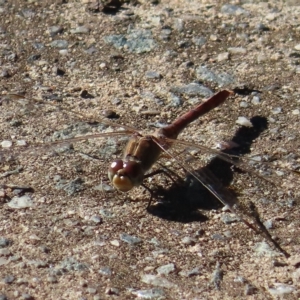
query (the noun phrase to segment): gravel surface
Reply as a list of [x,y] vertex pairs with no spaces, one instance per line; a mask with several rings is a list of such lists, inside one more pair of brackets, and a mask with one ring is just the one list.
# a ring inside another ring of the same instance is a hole
[[[300,264],[299,177],[295,172],[287,175],[285,168],[300,171],[300,135],[299,131],[300,99],[299,77],[300,71],[300,2],[295,0],[264,2],[247,0],[226,2],[206,1],[111,1],[74,0],[40,1],[0,0],[0,78],[1,82],[0,143],[1,212],[0,217],[0,299],[296,299],[300,297]],[[285,257],[261,236],[248,228],[197,183],[166,157],[160,161],[183,179],[174,184],[168,177],[161,175],[145,179],[145,183],[153,189],[156,201],[146,210],[150,194],[142,188],[137,188],[127,194],[116,192],[107,181],[108,162],[121,154],[121,148],[128,138],[124,135],[109,136],[109,132],[122,129],[121,124],[136,128],[144,133],[165,125],[217,91],[227,88],[236,90],[236,95],[228,99],[225,104],[197,120],[180,135],[181,139],[216,149],[218,145],[224,150],[240,155],[241,167],[251,173],[229,166],[196,148],[192,148],[188,157],[178,149],[178,158],[181,163],[187,160],[196,169],[204,165],[216,170],[216,176],[245,205],[252,200],[262,221],[272,236],[291,257]],[[106,132],[103,138],[57,143],[53,141]],[[253,175],[258,165],[265,176],[270,175],[269,164],[278,168],[271,180],[274,184]],[[6,98],[9,93],[25,94],[26,100],[20,97]],[[120,124],[120,126],[108,126],[107,120]],[[255,162],[247,162],[247,157],[252,157]]]

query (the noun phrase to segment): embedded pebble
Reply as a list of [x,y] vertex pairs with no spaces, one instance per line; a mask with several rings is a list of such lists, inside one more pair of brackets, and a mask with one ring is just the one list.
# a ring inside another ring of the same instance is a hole
[[15,281],[15,277],[12,275],[9,275],[5,276],[2,280],[2,282],[6,284],[10,284],[13,283],[14,279]]
[[182,105],[183,102],[181,98],[178,96],[172,93],[171,94],[171,103],[169,105],[174,107],[178,107]]
[[176,19],[175,18],[174,27],[177,31],[182,32],[184,29],[185,23],[183,19],[178,19],[180,18]]
[[290,294],[294,292],[296,290],[294,286],[282,283],[274,282],[272,287],[267,290],[274,296],[282,296],[286,294]]
[[33,201],[30,196],[26,195],[24,195],[19,197],[17,196],[13,197],[10,202],[7,203],[7,205],[11,208],[19,209],[31,207],[33,206]]
[[163,289],[155,288],[151,289],[140,290],[132,291],[131,293],[139,298],[144,299],[164,299],[164,293]]
[[238,118],[236,122],[236,124],[247,127],[253,127],[253,124],[245,117],[241,117],[243,116],[239,117]]
[[201,37],[194,37],[192,40],[196,46],[201,46],[206,45],[204,44],[208,41],[207,40],[204,36],[199,36]]
[[197,79],[205,81],[214,82],[218,84],[219,86],[220,87],[231,84],[232,83],[235,81],[234,77],[227,73],[219,73],[212,70],[205,66],[199,66],[195,71]]
[[256,244],[254,248],[254,249],[257,254],[258,255],[260,256],[271,257],[280,255],[274,250],[264,241],[260,243],[258,243]]
[[139,29],[135,29],[137,30],[131,30],[128,34],[124,35],[112,35],[106,36],[104,37],[104,41],[109,44],[112,44],[115,48],[120,49],[125,49],[129,51],[129,52],[138,53],[142,53],[149,52],[155,48],[156,47],[156,43],[152,37],[152,32],[149,30]]
[[69,196],[71,196],[83,190],[83,186],[84,182],[83,179],[79,178],[76,178],[76,179],[69,182],[65,182],[65,180],[63,180],[59,181],[56,185],[56,189],[60,190],[64,190],[68,195]]
[[218,53],[217,59],[219,62],[228,60],[230,56],[229,52],[224,52],[219,54]]
[[100,217],[96,215],[92,216],[90,220],[95,223],[97,224],[102,223],[102,221],[101,217]]
[[213,93],[210,89],[203,85],[196,83],[192,83],[179,87],[174,87],[169,90],[174,93],[179,93],[186,94],[190,96],[198,96],[209,97],[213,95]]
[[174,284],[168,280],[162,277],[154,275],[149,274],[145,274],[141,276],[141,281],[147,284],[152,284],[150,285],[157,286],[166,288],[170,288],[168,289],[175,287],[175,284]]
[[84,26],[80,26],[76,27],[77,28],[71,30],[70,32],[73,34],[85,34],[90,32],[90,29],[88,27]]
[[117,240],[114,240],[110,241],[110,244],[114,246],[119,247],[120,246],[120,242]]
[[163,28],[160,33],[160,38],[161,40],[165,40],[165,41],[169,40],[172,33],[172,29],[170,28]]
[[86,289],[87,293],[92,294],[96,294],[97,293],[97,289],[90,287]]
[[249,295],[253,295],[257,293],[257,288],[254,286],[250,284],[246,284],[245,288],[244,295],[248,296]]
[[27,293],[22,293],[21,297],[23,298],[21,299],[28,300],[34,300],[34,297]]
[[229,224],[234,223],[239,221],[239,218],[234,214],[223,214],[221,217],[222,222],[225,224]]
[[248,51],[244,48],[240,47],[230,47],[226,49],[228,50],[227,51],[232,54],[246,54],[247,52]]
[[64,28],[63,30],[63,27],[59,26],[51,26],[51,28],[50,26],[48,30],[50,35],[50,36],[54,36],[59,34],[63,32]]
[[239,105],[240,107],[245,108],[249,107],[249,104],[247,102],[243,101],[241,101]]
[[169,263],[171,264],[164,265],[157,268],[156,270],[159,275],[168,275],[170,273],[175,271],[175,265],[173,263]]
[[295,115],[299,115],[300,114],[300,110],[298,109],[296,109],[292,111],[292,114]]
[[260,104],[260,100],[261,101],[259,97],[258,96],[254,96],[251,101],[252,104],[256,105]]
[[66,49],[61,49],[60,51],[59,49],[59,54],[65,56],[70,52]]
[[148,71],[145,73],[145,77],[148,79],[160,79],[162,77],[161,74],[155,71]]
[[65,40],[55,40],[53,41],[52,41],[50,45],[55,48],[57,48],[64,49],[68,47],[68,42]]
[[83,271],[89,268],[88,267],[86,264],[79,262],[74,258],[72,257],[68,257],[60,263],[59,267],[64,273],[67,271]]
[[236,5],[226,4],[221,7],[221,12],[226,14],[233,15],[240,15],[242,14],[246,15],[250,15],[248,14],[250,13],[241,7]]
[[15,143],[19,146],[26,146],[27,144],[28,143],[24,140],[19,140]]
[[268,220],[263,223],[266,228],[266,229],[270,230],[270,229],[274,228],[273,223],[273,221],[272,220]]
[[202,274],[201,273],[199,267],[196,267],[188,271],[181,271],[180,270],[179,275],[185,277],[190,277],[198,275]]
[[6,140],[2,141],[1,144],[2,148],[10,148],[12,145],[12,141]]
[[298,44],[294,46],[294,49],[298,51],[300,51],[300,44]]
[[58,281],[57,277],[55,276],[48,276],[47,278],[47,282],[52,283],[57,283]]
[[99,274],[100,274],[108,277],[112,275],[112,271],[111,268],[107,267],[103,267],[101,268],[100,268],[99,272],[98,270]]
[[278,114],[282,112],[282,108],[281,107],[278,107],[274,108],[271,110],[273,114]]
[[125,242],[132,245],[136,245],[142,242],[142,240],[140,238],[133,236],[123,233],[124,234],[120,234],[120,239]]
[[181,242],[184,244],[188,245],[192,245],[195,244],[195,239],[194,239],[190,237],[186,237],[182,238]]
[[10,242],[10,240],[4,237],[0,237],[0,248],[4,248],[9,246]]

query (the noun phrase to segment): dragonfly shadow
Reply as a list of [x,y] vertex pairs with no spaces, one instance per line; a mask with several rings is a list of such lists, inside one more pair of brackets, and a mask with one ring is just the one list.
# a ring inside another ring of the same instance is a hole
[[[165,189],[158,187],[154,190],[155,195],[159,195],[159,202],[153,205],[148,208],[149,213],[164,219],[180,222],[187,223],[196,221],[201,222],[206,221],[207,217],[198,210],[208,210],[219,209],[223,206],[218,199],[201,184],[192,174],[188,174],[181,183],[173,183],[169,188]],[[253,142],[264,131],[268,128],[268,123],[266,117],[256,116],[250,120],[254,127],[241,127],[230,140],[239,146],[222,151],[221,153],[229,154],[235,156],[234,160],[237,164],[240,157],[251,152],[250,149]],[[243,172],[232,163],[224,160],[220,157],[216,156],[204,167],[194,170],[193,174],[200,177],[204,173],[210,173],[217,181],[217,190],[224,190],[231,195],[233,204],[237,199],[237,193],[229,187],[233,179],[234,172]]]

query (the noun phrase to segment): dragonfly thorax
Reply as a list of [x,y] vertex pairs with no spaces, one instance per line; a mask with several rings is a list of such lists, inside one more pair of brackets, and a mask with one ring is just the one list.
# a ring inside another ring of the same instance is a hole
[[108,171],[108,175],[109,179],[115,188],[123,192],[126,192],[132,189],[133,187],[141,185],[144,178],[144,171],[139,161],[134,160],[129,158],[124,160],[120,159],[114,160],[110,165]]

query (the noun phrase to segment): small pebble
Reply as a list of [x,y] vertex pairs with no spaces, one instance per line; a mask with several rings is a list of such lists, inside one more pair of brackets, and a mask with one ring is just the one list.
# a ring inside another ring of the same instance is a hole
[[205,37],[199,36],[201,37],[194,37],[192,41],[193,41],[196,46],[203,46],[207,41]]
[[183,271],[179,272],[179,275],[185,277],[190,277],[202,274],[200,272],[200,271],[199,267],[196,267],[191,270],[187,271]]
[[2,141],[1,144],[2,148],[10,148],[12,145],[12,141],[6,140]]
[[19,146],[26,146],[27,144],[28,143],[24,140],[19,140],[15,143]]
[[120,239],[125,242],[132,245],[136,245],[142,242],[142,240],[140,238],[126,234],[127,233],[122,233],[124,234],[120,234]]
[[163,287],[168,288],[174,288],[175,286],[173,283],[166,279],[157,275],[158,276],[149,274],[145,274],[141,276],[141,281],[147,284],[149,284],[155,286]]
[[84,26],[80,26],[76,27],[77,28],[71,30],[71,33],[74,34],[85,34],[90,32],[90,29],[88,27]]
[[222,222],[225,224],[229,224],[234,223],[240,220],[239,219],[235,214],[223,214],[221,217]]
[[92,216],[90,220],[95,223],[98,224],[102,223],[102,220],[100,216],[95,215],[93,216]]
[[246,54],[247,52],[248,51],[244,48],[240,47],[230,47],[226,50],[230,53],[235,54]]
[[64,49],[68,47],[68,42],[65,40],[56,40],[52,41],[50,45],[51,45],[51,47],[57,48]]
[[189,245],[194,245],[195,244],[195,240],[193,238],[189,237],[186,237],[182,238],[181,242],[184,244]]
[[51,37],[52,35],[52,37],[63,32],[64,28],[63,30],[63,27],[59,26],[51,26],[51,28],[50,26],[48,30],[50,35]]
[[7,203],[7,204],[10,208],[21,209],[31,207],[33,206],[33,201],[30,196],[26,195],[24,195],[19,197],[17,196],[13,197],[10,202]]
[[263,223],[266,228],[266,229],[270,230],[270,229],[274,228],[273,223],[273,221],[272,220],[268,220]]
[[258,289],[254,286],[250,284],[246,284],[245,290],[244,293],[245,296],[252,295],[256,294],[257,290]]
[[9,239],[8,239],[4,237],[0,237],[0,248],[4,248],[9,246],[10,244],[10,243]]
[[251,101],[252,104],[256,105],[260,104],[260,98],[258,96],[254,96]]
[[136,296],[140,299],[164,299],[164,293],[163,289],[155,288],[151,288],[153,289],[140,290],[136,290],[131,293]]
[[245,108],[249,107],[249,104],[247,102],[243,101],[240,102],[240,107]]
[[108,267],[102,267],[101,269],[100,267],[99,274],[106,276],[108,276],[108,277],[112,275],[112,270]]
[[274,284],[273,282],[273,287],[269,288],[268,290],[273,296],[277,296],[281,297],[286,294],[290,294],[294,292],[295,291],[295,287],[294,286],[282,283],[275,282]]
[[65,56],[68,54],[68,50],[66,49],[61,49],[60,51],[59,49],[59,54]]
[[23,298],[21,299],[28,300],[34,300],[34,297],[29,294],[25,293],[23,293],[21,297]]
[[110,244],[114,246],[119,247],[120,246],[120,242],[117,240],[114,240],[110,241]]
[[89,287],[89,288],[86,289],[86,291],[90,294],[96,294],[97,293],[97,289]]
[[156,270],[159,275],[168,275],[170,273],[175,271],[175,265],[172,263],[162,266],[158,267]]
[[253,127],[252,123],[245,117],[238,117],[238,121],[237,119],[236,124],[247,127]]
[[300,51],[300,44],[296,44],[298,45],[295,45],[294,49],[298,51]]
[[281,107],[278,107],[274,108],[271,110],[273,114],[278,114],[282,112],[282,108]]
[[226,52],[218,54],[217,59],[219,62],[228,60],[230,56],[229,52]]
[[11,275],[8,275],[2,279],[2,282],[6,284],[10,284],[13,283],[14,279],[15,281],[15,277]]
[[148,79],[160,79],[162,77],[161,74],[155,71],[148,71],[145,73],[145,77]]

